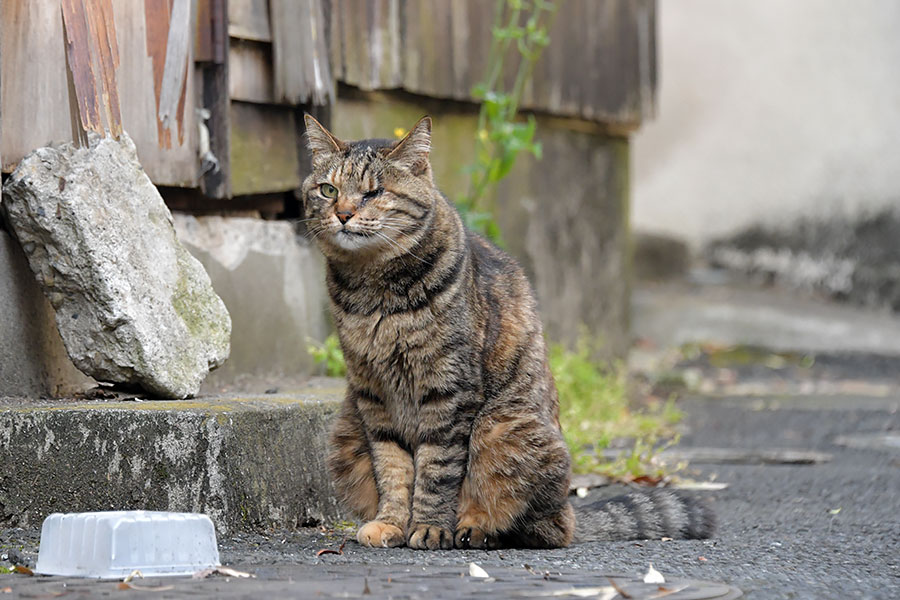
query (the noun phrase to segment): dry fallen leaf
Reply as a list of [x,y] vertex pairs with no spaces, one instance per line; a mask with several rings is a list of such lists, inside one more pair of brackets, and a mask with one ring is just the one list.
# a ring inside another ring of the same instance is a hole
[[149,586],[145,586],[123,581],[118,584],[118,589],[123,590],[129,589],[138,591],[159,592],[168,591],[173,589],[176,587],[172,585]]
[[482,578],[488,578],[489,574],[481,567],[472,561],[469,565],[469,574],[471,577]]
[[631,482],[640,485],[651,487],[657,487],[662,483],[663,479],[662,477],[648,475],[644,474],[630,479]]
[[611,577],[607,577],[607,578],[611,585],[618,594],[620,596],[625,599],[629,599],[632,598],[631,594],[626,591],[619,585]]
[[319,550],[316,554],[317,557],[326,554],[333,554],[342,555],[346,543],[348,538],[344,538],[342,542],[337,550],[329,549],[323,549]]
[[650,563],[649,568],[643,578],[644,583],[653,583],[660,584],[665,583],[665,579],[663,575],[653,567],[652,563]]
[[12,568],[17,573],[32,576],[34,575],[34,572],[29,568],[21,565],[17,565]]

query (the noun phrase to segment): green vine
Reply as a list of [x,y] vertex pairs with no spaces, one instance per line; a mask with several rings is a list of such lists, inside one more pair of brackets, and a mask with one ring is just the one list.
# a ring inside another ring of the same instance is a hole
[[[541,159],[541,144],[535,141],[536,119],[531,115],[524,121],[517,118],[518,109],[527,83],[531,77],[534,65],[549,42],[548,30],[556,11],[554,3],[548,0],[496,0],[492,42],[488,58],[485,80],[474,87],[472,93],[474,98],[481,101],[476,138],[475,161],[468,167],[469,181],[467,193],[457,199],[457,204],[468,226],[498,243],[502,242],[500,230],[494,218],[495,209],[493,197],[488,196],[489,189],[506,176],[514,165],[518,152],[525,151]],[[505,73],[516,52],[519,56],[518,68],[511,89],[507,90]]]

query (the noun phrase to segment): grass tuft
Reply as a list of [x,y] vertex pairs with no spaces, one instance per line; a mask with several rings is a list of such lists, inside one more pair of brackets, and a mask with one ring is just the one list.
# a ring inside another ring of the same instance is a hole
[[[573,458],[573,468],[576,473],[599,473],[616,480],[657,483],[668,473],[658,459],[659,452],[678,442],[678,435],[673,428],[684,416],[671,400],[654,403],[640,410],[634,410],[629,406],[626,368],[620,363],[603,367],[591,358],[591,347],[586,338],[582,338],[573,352],[558,344],[550,345],[550,365],[555,379],[560,401],[560,419],[565,437]],[[614,460],[606,460],[604,451],[623,440],[627,441],[627,445]]]
[[321,344],[312,340],[308,340],[308,351],[312,356],[315,363],[323,368],[326,376],[335,377],[345,377],[347,372],[344,356],[340,346],[339,337],[334,334],[330,334]]

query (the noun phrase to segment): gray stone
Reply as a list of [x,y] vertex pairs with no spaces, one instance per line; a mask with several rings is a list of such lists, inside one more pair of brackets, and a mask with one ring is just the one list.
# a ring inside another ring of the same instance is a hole
[[3,207],[6,217],[51,305],[56,309],[56,322],[68,353],[77,368],[98,380],[139,385],[158,396],[182,398],[196,394],[209,369],[222,364],[228,356],[231,322],[223,302],[214,291],[202,266],[177,242],[170,215],[154,185],[140,167],[133,142],[124,134],[121,142],[92,136],[89,148],[76,148],[70,143],[57,148],[40,148],[23,159],[4,187]]
[[232,319],[232,341],[229,361],[207,378],[201,389],[202,395],[237,390],[259,392],[307,378],[316,368],[308,351],[310,340],[322,342],[328,333],[327,298],[324,288],[324,268],[321,253],[302,238],[298,240],[293,226],[286,222],[249,218],[212,216],[198,217],[175,213],[173,217],[179,240],[203,264]]
[[53,401],[0,402],[0,522],[24,527],[38,526],[49,513],[131,509],[201,512],[210,516],[220,534],[231,531],[281,529],[332,521],[340,516],[325,464],[327,430],[343,396],[343,381],[320,378],[286,393],[257,396],[219,396],[177,401]]
[[97,384],[76,369],[67,355],[54,321],[54,312],[34,278],[22,250],[7,232],[0,230],[0,397],[30,397],[63,396],[83,391]]

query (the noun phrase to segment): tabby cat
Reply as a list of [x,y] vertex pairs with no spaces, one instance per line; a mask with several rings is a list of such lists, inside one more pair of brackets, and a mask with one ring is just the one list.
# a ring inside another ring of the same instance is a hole
[[[348,370],[346,396],[331,435],[328,463],[340,501],[366,522],[357,533],[362,545],[426,549],[567,546],[575,534],[575,514],[567,498],[571,461],[559,426],[557,397],[533,294],[524,273],[512,258],[463,226],[459,214],[435,186],[430,165],[431,119],[424,116],[402,140],[340,141],[312,117],[305,116],[313,169],[302,185],[308,229],[327,259],[327,289]],[[705,506],[670,492],[634,493],[594,507],[579,517],[579,539],[622,539],[709,536],[713,517]]]

